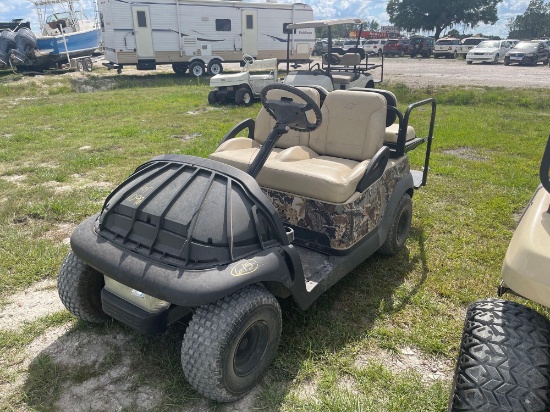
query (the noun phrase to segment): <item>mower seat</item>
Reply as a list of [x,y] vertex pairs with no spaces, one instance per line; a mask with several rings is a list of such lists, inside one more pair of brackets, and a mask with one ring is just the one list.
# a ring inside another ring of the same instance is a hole
[[[253,139],[242,137],[238,137],[230,139],[220,145],[215,152],[209,155],[209,158],[223,163],[228,164],[241,170],[246,171],[256,156],[260,147],[265,141],[274,127],[276,122],[267,112],[263,107],[256,118],[254,135]],[[268,159],[269,163],[275,156],[283,150],[290,147],[302,145],[307,146],[309,143],[310,133],[291,130],[280,138]],[[284,96],[288,96],[298,102],[303,103],[303,100],[282,90],[272,90],[268,92],[268,98],[273,99],[279,99]],[[314,88],[304,87],[298,88],[310,96],[319,106],[321,97],[319,91]],[[309,120],[313,122],[312,116]]]
[[323,117],[323,121],[320,127],[311,133],[308,145],[294,146],[281,151],[264,165],[257,178],[259,184],[263,187],[333,203],[345,203],[357,190],[358,183],[364,175],[370,161],[383,146],[387,107],[385,98],[379,94],[370,92],[335,90],[327,96],[321,110]]

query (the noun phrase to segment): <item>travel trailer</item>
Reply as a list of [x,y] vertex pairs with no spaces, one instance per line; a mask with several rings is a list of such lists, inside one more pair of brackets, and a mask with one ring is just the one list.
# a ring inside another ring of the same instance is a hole
[[214,75],[223,71],[223,62],[241,62],[244,53],[258,59],[268,59],[275,58],[282,62],[287,60],[287,41],[291,44],[289,58],[294,64],[309,61],[315,38],[314,29],[296,30],[289,34],[286,29],[286,25],[314,19],[311,6],[300,3],[277,3],[273,2],[257,3],[234,1],[194,0],[134,0],[130,1],[116,0],[97,0],[99,9],[106,66],[119,72],[127,65],[136,65],[138,70],[155,70],[157,65],[171,64],[176,73],[184,73],[188,70],[191,75],[197,77],[206,74]]

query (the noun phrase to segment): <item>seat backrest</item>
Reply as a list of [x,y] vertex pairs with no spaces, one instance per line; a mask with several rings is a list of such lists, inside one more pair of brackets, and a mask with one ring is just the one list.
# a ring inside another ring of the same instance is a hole
[[[255,126],[254,138],[258,143],[263,144],[275,126],[276,122],[267,112],[263,106],[256,119]],[[275,147],[282,148],[288,148],[294,146],[308,146],[310,137],[310,132],[299,132],[291,129],[290,131],[282,136],[277,143]],[[268,91],[267,99],[279,99],[282,97],[291,97],[295,102],[304,103],[304,100],[283,90],[277,89]],[[298,89],[304,92],[309,96],[320,106],[320,92],[314,88],[306,87],[298,87]],[[310,111],[307,115],[310,122],[316,121]]]
[[347,66],[356,66],[360,64],[361,63],[361,59],[360,54],[356,53],[349,53],[339,57],[340,61],[340,65]]
[[387,105],[385,97],[377,93],[357,91],[336,90],[330,93],[325,100],[321,110],[323,118],[321,126],[310,134],[309,147],[319,154],[361,161],[371,159],[382,146],[385,134]]

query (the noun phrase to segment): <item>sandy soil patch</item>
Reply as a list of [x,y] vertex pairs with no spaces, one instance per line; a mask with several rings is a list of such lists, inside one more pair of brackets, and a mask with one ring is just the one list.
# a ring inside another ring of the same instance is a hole
[[399,349],[399,353],[394,353],[382,349],[363,354],[358,357],[355,362],[355,366],[360,369],[365,367],[371,363],[380,363],[393,373],[402,373],[408,371],[413,371],[421,375],[423,382],[428,383],[432,383],[437,380],[448,380],[452,379],[454,367],[453,363],[449,360],[439,359],[435,357],[426,355],[417,349],[412,347],[407,346]]
[[64,309],[57,292],[56,280],[45,280],[34,284],[29,288],[7,298],[7,302],[0,310],[0,329],[7,330],[15,330],[21,326],[26,322],[31,322]]

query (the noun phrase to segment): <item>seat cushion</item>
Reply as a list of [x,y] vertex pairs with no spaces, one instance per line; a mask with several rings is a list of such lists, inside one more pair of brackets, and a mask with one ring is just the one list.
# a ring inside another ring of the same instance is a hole
[[[214,153],[210,154],[209,158],[235,167],[241,170],[246,171],[258,153],[261,144],[263,144],[275,126],[276,121],[262,108],[255,122],[255,131],[254,139],[239,137],[231,139],[221,144]],[[309,141],[310,132],[299,132],[291,129],[289,132],[280,137],[275,147],[268,158],[269,161],[285,148],[301,145],[307,145]],[[275,99],[279,99],[282,97],[292,97],[296,102],[305,103],[302,99],[283,90],[279,90],[275,89],[268,92],[268,98]],[[313,99],[320,106],[320,94],[318,90],[308,87],[300,87],[300,89]],[[306,114],[310,122],[314,122],[313,113],[310,111]]]
[[[232,166],[246,172],[248,168],[256,156],[260,148],[260,144],[252,139],[242,137],[238,137],[229,140],[220,145],[216,151],[208,156],[209,158]],[[284,149],[274,148],[267,161],[271,160]]]
[[320,156],[312,150],[306,147],[294,147],[282,151],[266,164],[258,176],[258,183],[262,186],[307,197],[313,198],[332,203],[343,203],[351,197],[355,192],[359,181],[363,176],[369,162],[368,160],[362,162],[329,156]]
[[[384,141],[386,142],[393,143],[397,143],[398,134],[399,130],[399,124],[396,123],[386,128],[385,133]],[[406,139],[406,141],[408,141],[414,138],[415,138],[415,131],[413,127],[409,126],[407,126]]]

